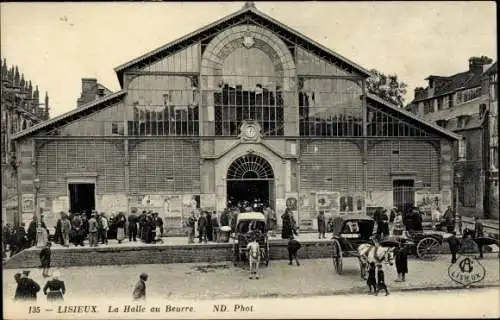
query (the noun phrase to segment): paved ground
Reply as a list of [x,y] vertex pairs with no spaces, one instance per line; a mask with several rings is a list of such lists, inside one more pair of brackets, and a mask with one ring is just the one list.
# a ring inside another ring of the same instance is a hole
[[[325,259],[303,260],[301,267],[289,266],[287,261],[272,261],[269,267],[261,268],[261,280],[248,280],[248,271],[242,268],[233,267],[230,263],[195,264],[141,265],[87,267],[77,267],[61,269],[62,279],[66,282],[68,290],[67,300],[88,296],[105,299],[111,295],[116,298],[129,298],[140,273],[145,271],[150,275],[147,291],[149,297],[160,299],[212,299],[258,297],[284,297],[366,292],[365,282],[359,277],[359,268],[357,259],[344,257],[344,273],[340,275],[334,274],[331,260]],[[409,260],[409,274],[405,283],[394,283],[395,275],[394,267],[385,271],[390,290],[416,289],[457,286],[448,276],[449,255],[440,255],[436,261],[430,262],[413,259]],[[487,272],[482,284],[499,285],[499,260],[497,254],[489,254],[481,261]],[[14,274],[20,270],[3,270],[4,281],[3,290],[4,297],[12,297],[15,290]],[[46,282],[41,276],[41,269],[32,269],[32,277],[42,285]]]

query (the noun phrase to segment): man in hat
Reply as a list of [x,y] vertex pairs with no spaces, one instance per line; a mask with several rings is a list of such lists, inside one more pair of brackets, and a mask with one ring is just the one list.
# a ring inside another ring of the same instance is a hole
[[47,282],[43,289],[43,293],[47,296],[47,300],[49,301],[58,300],[63,300],[63,297],[66,291],[65,285],[64,281],[59,280],[60,275],[59,271],[54,271],[52,275],[52,279],[48,281]]
[[16,300],[37,300],[37,294],[40,289],[40,287],[35,281],[28,277],[30,272],[30,271],[26,270],[21,273],[17,273],[14,277],[17,283],[17,286],[14,298]]
[[133,299],[136,300],[145,300],[146,298],[146,282],[149,276],[145,273],[140,273],[140,278],[135,287],[133,293]]
[[133,242],[132,241],[136,242],[137,233],[138,229],[137,224],[138,220],[138,216],[136,214],[135,208],[130,215],[128,217],[128,232],[129,242]]
[[43,269],[42,273],[43,277],[48,277],[49,275],[50,266],[51,262],[51,241],[47,242],[45,247],[41,250],[39,255],[41,263],[41,266]]
[[99,229],[98,223],[96,218],[97,214],[97,213],[94,209],[91,214],[91,217],[88,222],[89,226],[89,243],[90,247],[97,247],[98,245],[98,227]]

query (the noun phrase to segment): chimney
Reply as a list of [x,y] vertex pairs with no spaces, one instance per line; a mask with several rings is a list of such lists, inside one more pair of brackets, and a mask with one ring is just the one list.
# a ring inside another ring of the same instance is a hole
[[421,87],[416,87],[414,91],[415,100],[423,99],[427,98],[427,93],[425,88]]
[[489,58],[486,56],[482,56],[480,57],[471,57],[469,60],[469,71],[475,74],[482,74],[486,65],[490,64],[493,60]]
[[77,107],[79,107],[95,99],[97,94],[98,94],[98,88],[97,79],[93,78],[82,78],[82,90],[80,98],[77,101]]

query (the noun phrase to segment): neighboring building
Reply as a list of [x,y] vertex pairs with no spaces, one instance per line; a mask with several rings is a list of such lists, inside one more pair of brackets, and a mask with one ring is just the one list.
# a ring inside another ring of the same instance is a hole
[[[250,4],[243,9],[115,69],[121,89],[16,135],[17,151],[22,163],[17,175],[21,181],[20,197],[36,192],[29,176],[40,179],[39,198],[44,203],[47,222],[54,225],[60,210],[87,211],[94,208],[105,212],[149,209],[157,211],[167,219],[167,228],[181,227],[183,218],[198,206],[221,212],[229,201],[259,198],[275,207],[279,218],[287,205],[291,208],[303,229],[315,227],[317,211],[325,211],[327,215],[362,214],[374,206],[401,207],[416,204],[434,204],[444,207],[451,204],[453,172],[452,145],[459,136],[364,92],[368,71],[259,11]],[[24,213],[22,220],[31,219],[31,213]]]
[[456,157],[454,182],[455,186],[455,208],[459,214],[469,216],[476,215],[488,218],[498,218],[498,188],[495,192],[491,186],[496,185],[498,180],[496,170],[493,159],[497,153],[489,143],[496,143],[496,130],[492,129],[496,120],[497,98],[494,90],[489,89],[490,85],[496,87],[496,63],[492,64],[492,59],[484,57],[473,57],[469,59],[469,70],[448,77],[436,76],[432,75],[427,78],[429,84],[427,88],[415,88],[415,98],[407,109],[420,116],[462,136],[461,140],[454,148]]
[[77,107],[80,107],[85,104],[97,99],[104,97],[104,96],[112,93],[113,92],[101,84],[97,82],[97,79],[91,78],[82,78],[82,90],[80,98],[77,99]]
[[17,183],[15,172],[17,165],[17,159],[13,149],[13,144],[11,139],[12,135],[28,128],[49,118],[49,99],[47,93],[45,95],[45,103],[40,103],[38,85],[34,89],[31,82],[24,79],[24,74],[20,74],[18,66],[8,67],[6,59],[0,60],[1,80],[1,151],[2,185],[2,218],[9,223],[13,223],[13,220],[18,207],[17,192]]

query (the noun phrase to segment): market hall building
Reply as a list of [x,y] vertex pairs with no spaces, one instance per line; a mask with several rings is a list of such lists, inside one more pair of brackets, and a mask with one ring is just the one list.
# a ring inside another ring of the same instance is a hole
[[443,209],[452,203],[453,171],[452,146],[459,136],[423,120],[366,92],[367,70],[279,22],[248,4],[240,10],[192,33],[116,68],[121,90],[101,97],[62,115],[23,131],[15,136],[18,164],[17,177],[22,221],[30,221],[36,208],[41,208],[49,225],[54,225],[60,211],[79,211],[93,209],[106,213],[147,209],[158,211],[166,220],[167,228],[181,228],[183,219],[197,206],[222,211],[230,198],[234,201],[260,199],[277,209],[278,218],[287,206],[291,207],[302,229],[315,228],[317,211],[325,211],[327,216],[359,214],[374,206],[438,205]]

